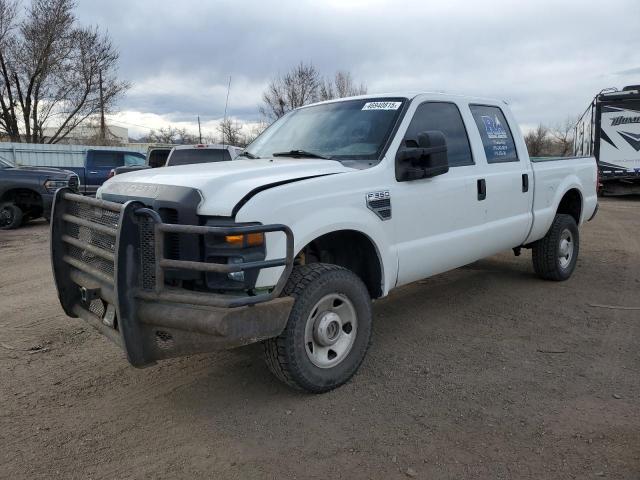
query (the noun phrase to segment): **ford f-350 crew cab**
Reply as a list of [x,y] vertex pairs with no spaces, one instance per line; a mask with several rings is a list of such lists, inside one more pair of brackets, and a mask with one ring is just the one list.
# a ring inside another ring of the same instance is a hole
[[579,226],[596,214],[596,173],[594,157],[532,162],[517,124],[505,102],[441,94],[404,94],[355,97],[302,107],[277,120],[234,161],[146,170],[112,178],[100,188],[95,199],[79,196],[62,188],[55,197],[51,241],[52,263],[60,301],[67,315],[84,319],[125,349],[130,364],[144,367],[160,359],[263,341],[267,364],[276,376],[291,386],[319,393],[343,384],[357,371],[370,343],[372,327],[371,300],[386,296],[393,288],[455,268],[508,249],[532,248],[534,270],[544,279],[565,280],[573,274],[579,250]]

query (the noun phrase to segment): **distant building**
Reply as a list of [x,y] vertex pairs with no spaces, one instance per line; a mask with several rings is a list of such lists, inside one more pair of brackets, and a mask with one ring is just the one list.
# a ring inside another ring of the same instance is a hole
[[[89,145],[98,143],[100,139],[100,130],[99,125],[93,124],[80,125],[75,128],[63,139],[58,142],[60,144],[78,144]],[[128,129],[124,127],[112,125],[106,125],[106,143],[111,144],[125,144],[129,142]],[[43,133],[45,138],[54,135],[57,130],[57,127],[45,127]]]

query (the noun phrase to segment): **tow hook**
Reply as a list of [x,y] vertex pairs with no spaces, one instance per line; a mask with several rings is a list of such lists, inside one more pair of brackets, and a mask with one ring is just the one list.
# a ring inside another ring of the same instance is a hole
[[513,252],[516,257],[520,256],[521,254],[521,248],[523,247],[515,247],[514,249],[513,247]]
[[80,292],[82,301],[87,304],[92,303],[90,302],[100,297],[100,288],[90,288],[80,287]]

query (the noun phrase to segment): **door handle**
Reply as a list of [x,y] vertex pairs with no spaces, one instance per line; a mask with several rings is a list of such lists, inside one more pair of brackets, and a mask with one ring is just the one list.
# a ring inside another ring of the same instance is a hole
[[89,171],[89,174],[98,174],[98,172],[96,171]]
[[485,179],[478,179],[477,182],[477,197],[479,201],[481,201],[486,199],[486,183]]
[[526,174],[522,174],[522,192],[528,192],[529,188],[529,179],[528,174],[524,173]]

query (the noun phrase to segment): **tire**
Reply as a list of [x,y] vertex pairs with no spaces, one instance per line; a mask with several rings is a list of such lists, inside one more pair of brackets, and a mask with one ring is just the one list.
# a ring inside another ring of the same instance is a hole
[[566,214],[557,214],[547,234],[541,239],[534,243],[532,250],[532,257],[534,269],[538,276],[544,279],[558,281],[563,281],[570,278],[575,268],[579,252],[579,233],[577,225],[573,217]]
[[283,296],[293,296],[295,301],[286,326],[281,335],[263,342],[266,364],[276,377],[291,387],[313,393],[327,392],[347,382],[356,372],[363,360],[370,344],[372,327],[371,301],[368,290],[360,278],[351,271],[335,265],[315,263],[294,268],[284,289]]
[[21,209],[12,202],[7,202],[0,204],[0,230],[6,230],[18,228],[22,224],[23,218],[23,213]]

